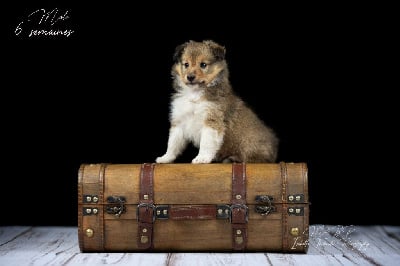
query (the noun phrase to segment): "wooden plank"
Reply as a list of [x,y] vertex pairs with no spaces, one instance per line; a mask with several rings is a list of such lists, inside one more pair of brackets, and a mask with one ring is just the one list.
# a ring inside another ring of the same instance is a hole
[[[121,266],[127,265],[132,266],[132,265],[139,266],[145,266],[149,265],[160,266],[164,266],[171,265],[167,263],[169,259],[169,253],[154,253],[150,254],[144,253],[91,253],[89,254],[77,254],[68,261],[67,261],[66,265],[107,265],[109,264]],[[61,265],[56,263],[55,265]]]
[[297,266],[322,265],[338,266],[349,265],[371,265],[364,263],[360,264],[356,264],[356,263],[349,260],[341,254],[332,255],[326,254],[328,255],[302,255],[280,254],[272,254],[268,253],[270,254],[266,254],[269,265],[293,265]]
[[205,266],[244,266],[271,265],[268,261],[266,256],[262,253],[173,253],[169,261],[168,266],[186,266],[188,265]]
[[21,231],[24,228],[2,227],[1,232],[1,243],[5,243],[0,247],[0,265],[90,265],[105,264],[132,265],[133,262],[136,265],[147,265],[151,262],[152,265],[165,265],[168,260],[168,253],[147,254],[141,253],[81,253],[78,246],[77,232],[77,228],[73,227],[33,227],[19,233],[17,238],[13,238],[9,241],[3,241],[9,239],[13,232]]
[[[31,229],[26,231],[17,238],[14,239],[1,247],[0,254],[0,265],[26,265],[30,264],[35,265],[58,264],[63,264],[68,261],[70,255],[78,252],[77,239],[77,228],[57,227],[32,227]],[[14,229],[9,227],[4,230],[12,230]]]
[[383,231],[384,230],[388,237],[392,238],[400,242],[400,228],[397,226],[382,226]]
[[31,227],[29,226],[11,226],[9,227],[0,227],[0,247],[4,245],[18,237],[22,234],[31,229]]
[[324,256],[325,260],[330,256],[335,259],[338,263],[345,263],[367,265],[398,265],[400,250],[400,242],[395,239],[391,239],[386,232],[381,226],[373,226],[331,225],[327,226],[323,225],[314,225],[310,227],[310,239],[308,255],[318,254]]
[[[157,164],[154,171],[154,201],[158,204],[225,204],[231,201],[231,190],[232,168],[231,164]],[[268,194],[274,197],[275,203],[280,202],[282,198],[281,171],[279,164],[247,164],[247,204],[255,204],[256,195]],[[105,171],[105,188],[104,195],[125,195],[128,204],[137,204],[139,197],[139,180],[141,164],[109,164]],[[306,174],[304,164],[300,163],[287,163],[290,182],[294,184],[293,189],[297,188],[296,193],[304,193],[303,188],[306,185],[302,182]],[[86,191],[81,191],[84,193],[91,191],[90,185],[96,187],[94,175],[99,174],[98,169],[99,165],[97,164],[85,167],[83,182],[85,183]],[[86,173],[90,179],[86,180]],[[307,200],[309,195],[305,195]]]

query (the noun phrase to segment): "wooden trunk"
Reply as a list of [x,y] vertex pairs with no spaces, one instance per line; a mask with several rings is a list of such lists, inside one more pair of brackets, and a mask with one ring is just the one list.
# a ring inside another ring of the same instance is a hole
[[78,175],[78,228],[79,244],[81,252],[108,252],[112,251],[125,252],[163,251],[191,252],[196,251],[220,251],[307,252],[308,245],[309,209],[307,167],[305,163],[251,164],[81,164]]

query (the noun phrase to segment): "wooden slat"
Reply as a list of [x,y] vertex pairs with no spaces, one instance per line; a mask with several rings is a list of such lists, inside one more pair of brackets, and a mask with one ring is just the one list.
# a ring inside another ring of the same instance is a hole
[[[395,258],[400,259],[400,243],[398,240],[390,238],[382,226],[353,226],[331,225],[327,226],[319,225],[314,225],[310,230],[310,239],[309,254],[316,253],[322,254],[325,256],[330,255],[336,258],[345,259],[349,263],[364,265],[391,265],[390,263]],[[396,231],[400,232],[399,226]]]
[[108,264],[129,265],[146,265],[151,262],[151,265],[165,265],[168,260],[168,253],[149,254],[137,253],[80,253],[78,245],[77,228],[71,227],[35,227],[31,228],[9,227],[0,227],[0,261],[0,265],[92,265]]
[[171,257],[168,266],[172,265],[175,266],[187,266],[189,265],[204,266],[243,266],[271,265],[268,260],[265,254],[261,253],[203,253],[174,253]]
[[[0,265],[52,265],[61,265],[69,261],[72,255],[79,252],[77,233],[77,228],[61,227],[32,227],[32,228],[19,235],[19,236],[6,244],[0,247]],[[13,230],[13,227],[7,227],[3,230]]]
[[15,226],[11,227],[0,227],[0,247],[7,244],[8,242],[12,241],[18,237],[31,229],[31,227],[27,226]]
[[[204,164],[200,165],[186,164],[160,164],[155,167],[154,178],[154,201],[158,204],[225,204],[230,202],[231,198],[231,184],[232,166],[229,164]],[[281,199],[281,177],[279,164],[247,164],[247,200],[248,204],[255,204],[255,196],[267,194],[275,198],[274,202],[279,202]],[[121,195],[125,196],[128,204],[137,204],[139,197],[139,184],[140,164],[111,164],[106,167],[105,191],[105,195]],[[298,171],[297,175],[301,175],[301,164],[289,164],[290,168],[294,168],[292,172]],[[304,184],[302,182],[298,191],[303,191]]]

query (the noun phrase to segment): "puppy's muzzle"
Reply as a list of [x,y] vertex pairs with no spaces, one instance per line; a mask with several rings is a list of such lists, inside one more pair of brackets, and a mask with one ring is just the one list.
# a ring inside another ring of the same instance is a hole
[[187,78],[188,81],[192,83],[195,79],[195,75],[188,75]]

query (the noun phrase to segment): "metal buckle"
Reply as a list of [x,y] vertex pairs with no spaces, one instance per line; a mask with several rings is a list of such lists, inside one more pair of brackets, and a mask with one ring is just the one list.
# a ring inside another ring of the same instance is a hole
[[150,208],[151,208],[153,212],[152,217],[153,222],[154,222],[156,217],[155,216],[155,212],[156,206],[154,204],[150,203],[139,203],[137,206],[136,214],[138,223],[139,221],[139,209],[143,207],[144,207],[148,210]]
[[246,205],[242,204],[232,204],[230,207],[230,217],[229,217],[231,224],[232,222],[233,209],[243,209],[245,210],[246,220],[246,224],[248,221],[248,207]]

